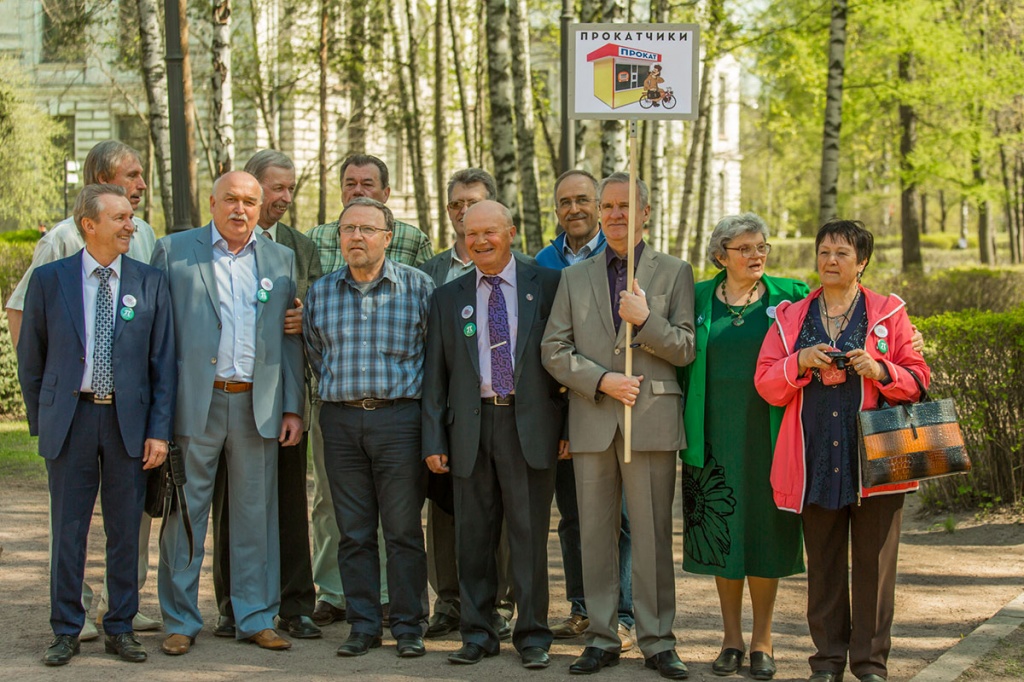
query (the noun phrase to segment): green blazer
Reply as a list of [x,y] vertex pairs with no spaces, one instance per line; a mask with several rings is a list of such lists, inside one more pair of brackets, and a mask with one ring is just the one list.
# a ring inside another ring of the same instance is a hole
[[[707,343],[711,325],[712,303],[715,290],[725,278],[726,274],[723,270],[712,280],[706,280],[695,285],[696,358],[692,364],[678,369],[679,382],[683,389],[685,398],[684,411],[684,424],[687,448],[680,450],[679,454],[684,463],[703,468],[705,444],[704,434],[707,369]],[[811,290],[803,281],[771,277],[766,274],[761,277],[767,289],[767,304],[773,307],[786,300],[795,302],[806,297]],[[776,439],[782,419],[784,408],[771,406],[770,412],[772,443]],[[773,308],[768,316],[773,317]]]

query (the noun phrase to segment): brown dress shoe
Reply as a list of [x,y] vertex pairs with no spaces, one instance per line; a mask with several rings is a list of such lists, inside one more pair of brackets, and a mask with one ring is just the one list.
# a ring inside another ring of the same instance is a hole
[[563,622],[551,627],[551,631],[554,638],[559,639],[573,638],[581,635],[585,632],[589,625],[589,618],[578,614],[572,614]]
[[262,648],[272,650],[286,650],[292,648],[292,643],[288,640],[282,637],[273,628],[267,628],[248,638],[248,640]]
[[337,621],[344,621],[346,617],[346,610],[343,608],[338,608],[331,604],[323,600],[318,600],[315,605],[312,617],[312,619],[317,626],[325,626]]
[[180,634],[171,634],[166,637],[161,646],[161,649],[165,654],[174,656],[188,653],[196,638]]

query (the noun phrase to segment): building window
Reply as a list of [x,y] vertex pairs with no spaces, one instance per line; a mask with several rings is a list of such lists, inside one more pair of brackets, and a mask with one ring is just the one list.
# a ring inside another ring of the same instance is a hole
[[630,90],[640,88],[649,71],[649,67],[640,65],[633,64],[615,63],[615,91]]
[[85,0],[42,0],[42,61],[48,63],[75,63],[85,61],[86,30],[88,19],[86,11]]

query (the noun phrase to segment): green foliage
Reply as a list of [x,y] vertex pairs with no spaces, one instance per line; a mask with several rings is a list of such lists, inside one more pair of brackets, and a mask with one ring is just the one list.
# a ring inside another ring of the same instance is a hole
[[37,438],[29,436],[27,423],[23,421],[0,421],[0,480],[5,481],[5,487],[15,483],[15,481],[38,480],[46,480],[45,460],[38,456]]
[[1024,497],[1024,306],[1005,312],[965,311],[915,319],[926,340],[925,356],[932,369],[931,394],[935,397],[953,397],[956,403],[966,447],[974,465],[969,475],[947,477],[927,482],[922,487],[924,504],[935,509],[972,508],[986,510],[1003,503],[1019,503]]
[[26,228],[21,230],[13,230],[5,232],[0,232],[0,242],[11,243],[23,243],[34,244],[40,239],[40,233],[35,229]]
[[25,416],[24,404],[17,375],[17,359],[9,331],[6,314],[0,314],[0,415],[21,419]]
[[925,276],[891,275],[864,280],[871,288],[883,293],[896,293],[908,303],[908,311],[917,316],[926,317],[940,314],[976,310],[995,312],[1006,312],[1024,305],[1024,269],[1018,267],[990,268],[976,266],[939,271]]
[[0,239],[0,296],[3,300],[0,303],[6,304],[7,299],[31,263],[35,243],[19,242],[8,242]]

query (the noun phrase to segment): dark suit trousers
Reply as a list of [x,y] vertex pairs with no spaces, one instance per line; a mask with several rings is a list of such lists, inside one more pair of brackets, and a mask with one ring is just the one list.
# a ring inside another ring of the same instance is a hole
[[102,488],[101,503],[106,539],[106,579],[109,609],[104,618],[104,630],[109,636],[133,631],[132,620],[138,609],[138,537],[145,493],[145,481],[141,459],[129,457],[123,443],[114,406],[79,402],[65,443],[57,458],[47,461],[51,507],[52,554],[50,572],[51,626],[55,635],[79,635],[86,617],[81,600],[88,534],[97,493]]
[[[280,617],[287,618],[304,615],[311,616],[315,605],[315,590],[312,574],[307,491],[307,471],[308,431],[297,446],[279,447],[278,464],[278,481],[281,587]],[[213,502],[213,573],[215,597],[220,614],[233,617],[230,595],[230,536],[228,508],[227,467],[222,453],[215,482]]]
[[513,407],[484,404],[481,409],[481,440],[473,473],[467,478],[454,477],[456,533],[462,613],[461,631],[463,643],[476,643],[492,654],[499,650],[499,640],[490,620],[498,585],[495,552],[500,540],[503,518],[506,524],[510,550],[514,594],[518,615],[512,641],[518,651],[531,646],[550,648],[552,635],[547,622],[549,600],[548,583],[547,544],[556,468],[541,470],[531,468],[523,457]]
[[368,410],[325,401],[321,406],[320,420],[324,443],[324,463],[340,533],[338,560],[352,633],[379,635],[382,631],[382,620],[377,526],[380,519],[386,548],[390,628],[393,635],[411,634],[422,635],[427,619],[427,571],[421,515],[426,493],[428,471],[421,458],[421,421],[419,400],[403,400],[390,407]]
[[[809,659],[811,669],[838,672],[844,671],[848,655],[851,672],[859,678],[872,673],[887,677],[887,659],[890,650],[899,541],[904,493],[867,498],[838,510],[827,510],[815,505],[807,505],[802,514],[807,561],[808,602],[807,613],[809,629],[817,651]],[[852,573],[848,565],[848,553],[852,555]]]

